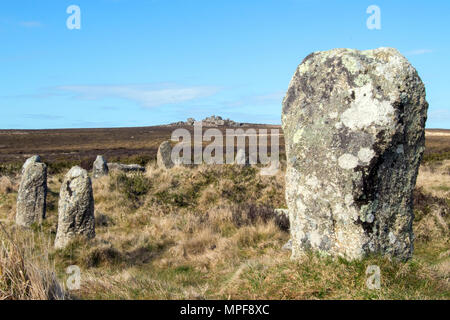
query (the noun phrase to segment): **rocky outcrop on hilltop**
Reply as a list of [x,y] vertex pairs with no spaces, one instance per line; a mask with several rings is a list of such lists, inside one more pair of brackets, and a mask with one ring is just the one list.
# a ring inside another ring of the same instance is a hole
[[[206,118],[202,120],[200,120],[202,124],[202,126],[207,127],[216,127],[220,126],[233,127],[240,127],[244,125],[242,123],[233,121],[228,118],[224,119],[220,116],[213,115],[211,116]],[[196,122],[197,121],[193,118],[189,118],[185,121],[182,121],[170,124],[172,125],[176,125],[183,126],[181,125],[193,126]]]

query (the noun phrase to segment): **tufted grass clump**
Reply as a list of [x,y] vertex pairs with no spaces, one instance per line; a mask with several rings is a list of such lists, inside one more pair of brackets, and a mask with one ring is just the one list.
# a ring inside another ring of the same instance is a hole
[[[422,166],[415,195],[416,217],[414,222],[415,252],[412,259],[406,263],[375,256],[356,261],[328,257],[315,253],[308,253],[299,261],[291,261],[290,252],[281,249],[291,236],[285,226],[278,224],[274,208],[287,208],[284,199],[284,171],[270,177],[259,175],[259,167],[217,166],[180,167],[167,171],[157,168],[154,163],[148,163],[146,173],[115,173],[93,180],[96,222],[96,237],[90,240],[75,238],[65,249],[55,250],[52,246],[56,232],[58,194],[64,172],[49,177],[49,201],[54,203],[44,224],[24,233],[16,232],[8,203],[15,199],[17,191],[15,186],[5,194],[0,191],[0,219],[9,233],[23,239],[14,241],[22,251],[15,252],[7,240],[10,260],[9,268],[18,276],[23,265],[34,265],[35,269],[29,267],[29,279],[41,279],[31,270],[40,270],[48,281],[46,286],[37,280],[35,288],[48,288],[32,294],[28,286],[16,286],[8,295],[20,299],[39,297],[46,299],[61,297],[52,293],[52,274],[62,283],[67,279],[66,268],[73,264],[81,269],[81,289],[70,293],[81,299],[450,299],[449,215],[445,205],[448,201],[445,191],[432,189],[437,183],[446,185],[445,166],[449,165],[446,161],[432,169]],[[378,265],[381,273],[381,290],[368,289],[366,270],[369,265]]]
[[28,238],[19,230],[13,230],[12,234],[7,231],[0,222],[0,300],[60,300],[68,297],[63,288],[58,281],[53,267],[49,260],[47,252],[36,253],[34,250],[34,243],[32,238]]

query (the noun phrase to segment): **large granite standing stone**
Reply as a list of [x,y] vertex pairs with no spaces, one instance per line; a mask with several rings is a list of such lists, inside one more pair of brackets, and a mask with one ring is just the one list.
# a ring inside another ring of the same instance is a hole
[[292,258],[297,258],[309,249],[353,259],[373,252],[395,257],[405,260],[411,257],[413,249],[412,223],[413,219],[412,194],[424,148],[425,136],[424,128],[427,116],[428,105],[425,98],[425,88],[415,69],[396,49],[381,48],[374,50],[362,51],[342,49],[314,53],[305,58],[294,74],[283,102],[282,119],[287,151],[286,197],[289,209],[292,240]]
[[103,176],[108,175],[108,166],[106,161],[103,156],[100,155],[99,154],[93,164],[93,177],[94,179],[99,178]]
[[16,224],[26,227],[30,227],[32,224],[36,223],[40,224],[45,217],[46,213],[47,180],[47,168],[46,164],[42,163],[40,158],[38,155],[27,159],[22,168],[22,176],[20,186],[18,192],[16,218]]
[[169,141],[165,141],[159,146],[157,154],[157,164],[159,168],[166,169],[166,170],[171,168],[175,166],[171,158],[172,149],[171,145]]
[[55,243],[55,248],[63,248],[75,237],[80,235],[89,239],[95,237],[94,201],[91,180],[88,175],[87,171],[75,165],[67,174],[61,186],[58,210],[58,225]]

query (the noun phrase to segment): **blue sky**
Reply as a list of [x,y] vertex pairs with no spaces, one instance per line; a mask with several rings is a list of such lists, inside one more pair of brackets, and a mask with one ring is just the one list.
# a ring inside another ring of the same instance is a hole
[[[450,18],[450,1],[358,0],[239,0],[178,1],[172,0],[8,0],[0,3],[0,73],[0,128],[9,129],[140,126],[161,124],[183,120],[189,117],[201,118],[214,114],[244,122],[280,123],[281,101],[296,67],[308,53],[340,47],[370,49],[385,46],[398,48],[417,69],[427,88],[427,99],[430,104],[428,128],[450,128],[450,100],[448,96],[450,85]],[[67,7],[74,4],[81,8],[81,30],[70,30],[66,27]],[[370,30],[366,27],[367,7],[374,4],[381,8],[381,30]]]

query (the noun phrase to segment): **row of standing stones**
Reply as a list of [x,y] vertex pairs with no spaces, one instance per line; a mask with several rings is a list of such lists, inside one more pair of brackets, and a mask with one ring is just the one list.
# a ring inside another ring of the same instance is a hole
[[[68,171],[61,185],[58,204],[58,224],[55,244],[55,248],[64,248],[75,236],[83,236],[90,239],[95,237],[94,199],[91,179],[87,171],[79,167],[75,166]],[[41,161],[40,155],[36,155],[26,160],[22,168],[20,184],[17,201],[16,224],[28,228],[34,224],[41,224],[46,216],[47,178],[47,165]],[[103,156],[99,155],[93,163],[92,177],[96,179],[109,174],[109,170],[117,170],[125,172],[140,172],[145,171],[144,167],[134,164],[107,163]],[[172,149],[169,142],[165,141],[159,146],[157,157],[157,163],[160,168],[167,170],[175,166],[171,159],[171,153]],[[236,160],[239,164],[242,160],[242,153],[238,153]]]
[[[83,236],[90,239],[95,237],[94,199],[93,194],[92,183],[87,171],[77,166],[75,166],[68,171],[61,185],[58,204],[58,224],[55,242],[55,248],[64,248],[75,236]],[[36,155],[26,160],[22,168],[22,176],[17,199],[16,225],[26,227],[30,227],[34,224],[41,224],[46,216],[47,174],[47,165],[42,162],[40,156]],[[138,165],[127,165],[115,163],[107,164],[102,156],[98,156],[94,163],[92,177],[98,178],[109,173],[109,169],[115,169],[127,172],[132,171],[142,171],[145,169]]]
[[[314,53],[305,58],[294,74],[283,102],[282,125],[285,136],[287,164],[286,179],[286,198],[292,238],[288,245],[295,260],[311,250],[356,260],[373,252],[407,261],[413,253],[413,240],[412,223],[413,219],[412,196],[424,147],[428,103],[425,98],[425,88],[415,69],[397,50],[388,48],[364,51],[341,49]],[[58,209],[58,226],[55,246],[62,249],[76,234],[91,238],[95,237],[94,202],[91,181],[86,170],[74,166],[66,175],[61,188]],[[19,225],[28,226],[45,218],[47,168],[37,155],[27,160],[23,167],[21,184],[19,190],[16,221]],[[108,164],[100,155],[94,163],[93,178],[105,175],[112,166],[125,171],[141,169],[118,164]],[[169,169],[177,165],[172,162],[170,142],[165,141],[158,149],[157,162],[159,167]]]
[[[58,225],[55,243],[55,248],[64,248],[75,236],[80,235],[89,238],[95,237],[94,200],[91,180],[86,170],[76,166],[69,170],[64,179],[61,186],[58,205]],[[47,179],[47,165],[41,162],[41,158],[37,155],[27,159],[22,169],[22,177],[18,193],[16,219],[16,224],[25,227],[29,227],[36,223],[39,224],[45,219],[46,213]]]

